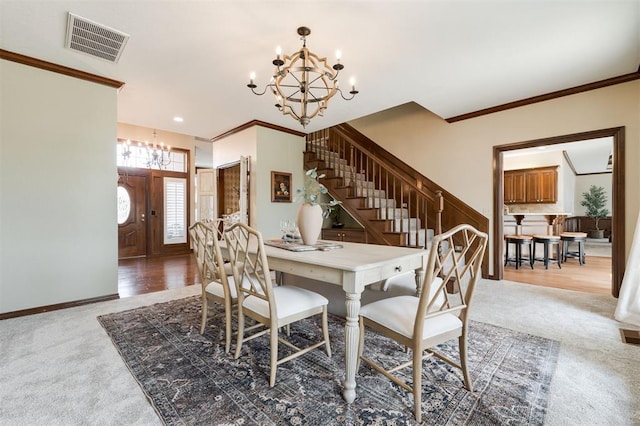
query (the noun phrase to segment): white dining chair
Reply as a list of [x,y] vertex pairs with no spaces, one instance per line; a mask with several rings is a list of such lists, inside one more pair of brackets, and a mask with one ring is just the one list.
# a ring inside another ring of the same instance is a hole
[[202,310],[200,334],[204,334],[209,317],[214,311],[211,302],[216,302],[223,305],[225,314],[225,352],[229,352],[232,338],[232,317],[233,309],[237,303],[237,290],[229,263],[225,263],[220,249],[219,240],[222,236],[221,232],[222,220],[200,221],[191,226],[189,230],[202,288]]
[[[361,360],[409,392],[413,393],[415,419],[421,423],[421,401],[423,360],[434,356],[462,370],[465,387],[471,392],[473,388],[467,365],[467,342],[468,310],[476,283],[480,276],[482,263],[487,243],[487,234],[481,232],[469,225],[463,224],[434,237],[429,251],[426,274],[420,296],[407,295],[383,299],[363,306],[360,311],[360,330],[358,368]],[[395,341],[412,351],[412,359],[391,368],[385,368],[364,354],[365,329],[370,329]],[[459,362],[433,350],[436,345],[458,338]],[[412,384],[405,381],[393,373],[404,368],[413,366]]]
[[[324,296],[308,290],[290,285],[282,286],[273,286],[263,239],[261,233],[243,223],[235,223],[223,232],[236,284],[241,281],[244,286],[236,286],[238,297],[238,331],[235,358],[240,356],[243,343],[265,334],[270,334],[270,387],[274,386],[277,372],[277,366],[324,345],[327,355],[331,357],[331,352],[328,328],[328,301]],[[321,315],[323,339],[301,349],[279,334],[279,328],[288,329],[289,324],[314,316]],[[245,316],[266,327],[261,331],[246,335]],[[278,346],[279,342],[293,350],[291,354],[278,359]]]

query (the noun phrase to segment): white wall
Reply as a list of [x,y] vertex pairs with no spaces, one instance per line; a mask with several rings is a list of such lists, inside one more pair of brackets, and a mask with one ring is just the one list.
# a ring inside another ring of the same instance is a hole
[[116,89],[0,59],[0,313],[117,294],[116,157]]
[[[266,236],[281,236],[279,222],[284,219],[296,220],[299,204],[296,200],[296,190],[302,188],[304,180],[303,159],[303,153],[305,146],[305,141],[302,137],[257,125],[258,149],[256,175],[256,197],[257,211],[255,226]],[[271,202],[271,171],[292,173],[292,179],[290,191],[292,192],[292,203],[277,203]]]
[[240,156],[250,156],[250,216],[249,221],[251,225],[259,230],[265,237],[280,236],[279,222],[283,219],[290,219],[295,220],[299,203],[271,203],[271,171],[292,173],[292,191],[294,200],[296,189],[302,187],[304,173],[303,168],[304,137],[294,135],[261,126],[253,126],[213,143],[213,163],[216,168],[239,160]]
[[[493,230],[493,146],[502,145],[582,132],[625,126],[626,162],[625,166],[626,234],[626,252],[628,254],[640,205],[640,170],[637,166],[640,160],[640,80],[625,83],[482,116],[450,124],[441,118],[414,103],[407,104],[350,122],[355,128],[489,218]],[[489,251],[492,264],[493,249]]]

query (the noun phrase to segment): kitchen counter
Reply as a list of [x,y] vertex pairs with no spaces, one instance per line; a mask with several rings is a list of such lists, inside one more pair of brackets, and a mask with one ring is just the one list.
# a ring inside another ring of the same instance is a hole
[[517,225],[521,225],[523,220],[524,220],[525,216],[544,216],[547,220],[548,224],[551,225],[555,224],[558,218],[563,217],[571,216],[572,213],[566,212],[511,212],[507,215],[513,216],[516,221]]
[[504,216],[512,216],[516,223],[516,235],[522,234],[522,223],[526,216],[545,217],[547,224],[547,234],[552,235],[557,234],[560,230],[558,225],[565,217],[573,215],[569,212],[510,212]]

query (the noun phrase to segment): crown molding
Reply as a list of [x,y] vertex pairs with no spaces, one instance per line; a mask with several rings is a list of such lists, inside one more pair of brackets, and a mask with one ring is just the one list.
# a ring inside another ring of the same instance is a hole
[[115,80],[60,65],[38,59],[13,52],[0,49],[0,59],[6,60],[37,68],[65,75],[118,89],[119,89],[126,83]]
[[448,123],[452,123],[494,113],[523,106],[545,101],[571,95],[619,84],[635,80],[640,79],[640,68],[638,71],[631,73],[607,79],[549,93],[528,98],[521,100],[508,103],[456,116],[445,119]]
[[237,127],[226,132],[211,138],[210,141],[213,142],[223,139],[234,134],[255,126],[260,126],[268,128],[282,132],[291,134],[297,136],[305,137],[308,134],[301,132],[297,131],[276,125],[258,120],[253,120]]

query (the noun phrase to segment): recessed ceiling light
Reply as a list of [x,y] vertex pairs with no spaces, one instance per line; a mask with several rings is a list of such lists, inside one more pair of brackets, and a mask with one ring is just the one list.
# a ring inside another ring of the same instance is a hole
[[182,123],[184,120],[183,118],[179,116],[176,116],[172,119],[176,122]]

